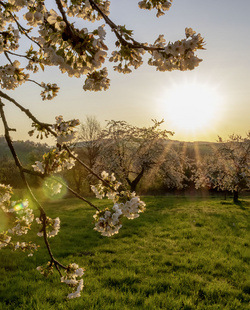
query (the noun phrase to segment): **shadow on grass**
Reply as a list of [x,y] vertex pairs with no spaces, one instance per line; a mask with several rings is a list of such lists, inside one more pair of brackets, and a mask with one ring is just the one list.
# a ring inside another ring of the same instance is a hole
[[231,201],[221,201],[221,204],[224,205],[231,205],[231,206],[235,205],[239,207],[241,208],[239,209],[246,210],[250,205],[250,203],[247,201],[242,200],[240,201],[235,202]]

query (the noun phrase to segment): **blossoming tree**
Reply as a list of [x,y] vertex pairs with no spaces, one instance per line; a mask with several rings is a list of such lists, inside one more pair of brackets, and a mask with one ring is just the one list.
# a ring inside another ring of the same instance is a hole
[[116,172],[120,179],[129,186],[131,191],[135,191],[137,186],[143,177],[151,170],[156,167],[159,167],[164,157],[165,142],[169,135],[174,134],[171,132],[166,130],[162,130],[158,127],[163,123],[153,120],[153,125],[148,127],[141,127],[133,126],[124,121],[115,121],[113,120],[108,122],[106,128],[102,131],[101,138],[99,136],[100,150],[100,154],[95,168],[102,171],[104,167],[110,172]]
[[83,151],[83,157],[88,160],[87,161],[89,168],[93,168],[100,151],[100,146],[98,142],[101,134],[101,126],[100,124],[94,116],[87,116],[85,122],[80,125],[80,129],[78,132],[78,141],[80,145],[84,146]]
[[238,196],[241,191],[250,189],[250,131],[245,138],[239,135],[232,134],[227,141],[223,141],[220,137],[219,140],[220,143],[217,150],[214,152],[214,156],[205,158],[198,166],[195,176],[195,180],[196,188],[203,187],[216,188],[219,190],[229,191],[233,193],[233,201],[238,203]]
[[190,170],[191,165],[191,161],[188,157],[181,153],[167,146],[166,148],[162,162],[157,173],[160,178],[164,188],[173,189],[183,189],[187,187],[187,183],[190,181],[186,171]]
[[[57,95],[59,88],[56,83],[39,82],[33,78],[39,70],[44,70],[45,66],[55,66],[59,68],[62,74],[66,73],[70,77],[86,77],[83,89],[91,91],[107,90],[110,84],[107,69],[104,65],[107,59],[114,64],[114,70],[123,73],[129,73],[143,64],[143,54],[149,53],[148,64],[160,71],[185,70],[191,70],[198,66],[201,60],[195,54],[196,50],[203,49],[204,43],[203,37],[188,27],[185,31],[185,38],[172,43],[167,43],[162,34],[151,44],[136,41],[132,31],[123,26],[117,25],[108,17],[109,13],[110,1],[106,0],[55,0],[51,1],[33,0],[0,0],[0,83],[1,87],[0,96],[0,113],[5,133],[5,138],[19,171],[28,195],[28,199],[21,201],[12,201],[12,189],[10,185],[0,184],[0,208],[12,221],[12,227],[0,233],[0,249],[10,247],[17,251],[29,251],[29,256],[37,249],[37,245],[30,242],[12,242],[12,235],[26,235],[34,219],[33,211],[29,206],[30,201],[36,206],[40,213],[36,220],[40,227],[38,234],[43,238],[49,254],[49,264],[37,268],[42,274],[47,275],[55,269],[60,273],[61,281],[76,289],[69,294],[68,298],[79,297],[83,286],[83,277],[84,270],[74,263],[65,266],[55,258],[49,243],[49,238],[56,236],[60,228],[60,220],[57,216],[54,220],[48,216],[45,209],[36,198],[27,181],[26,175],[31,174],[39,178],[43,178],[54,194],[60,191],[63,181],[52,176],[64,169],[71,169],[77,161],[96,177],[100,182],[93,188],[97,197],[101,198],[105,196],[114,202],[109,209],[101,210],[78,193],[69,188],[68,190],[95,210],[95,230],[106,236],[110,236],[118,232],[121,227],[121,220],[124,216],[130,219],[136,218],[144,210],[145,205],[136,194],[122,189],[114,175],[104,172],[100,175],[95,174],[87,165],[77,158],[76,154],[70,149],[70,144],[76,136],[76,128],[79,124],[78,120],[65,121],[62,116],[57,116],[55,124],[43,123],[29,110],[14,98],[9,96],[7,90],[13,90],[25,83],[33,83],[42,88],[41,95],[43,100],[51,100]],[[13,105],[26,115],[33,123],[30,135],[36,133],[37,137],[48,136],[54,137],[56,142],[56,148],[45,154],[42,161],[35,162],[32,170],[25,168],[19,159],[9,133],[14,130],[7,120],[5,110],[5,105]],[[139,2],[139,8],[148,10],[155,9],[158,17],[170,8],[172,0],[144,0]],[[108,48],[105,43],[106,28],[110,29],[116,37],[115,50],[108,55]],[[93,22],[103,20],[103,24],[90,32],[86,27],[87,22]],[[82,23],[82,27],[78,29],[74,22],[78,18]]]

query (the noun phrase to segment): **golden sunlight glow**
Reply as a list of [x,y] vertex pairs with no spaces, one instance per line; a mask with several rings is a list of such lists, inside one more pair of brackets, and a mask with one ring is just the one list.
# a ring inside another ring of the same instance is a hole
[[180,85],[173,85],[170,89],[166,90],[162,104],[162,107],[164,104],[164,118],[168,124],[174,131],[194,133],[200,130],[205,130],[205,128],[212,127],[215,121],[218,120],[218,113],[220,109],[221,99],[217,89],[207,84],[200,84],[197,82],[189,83],[187,82]]

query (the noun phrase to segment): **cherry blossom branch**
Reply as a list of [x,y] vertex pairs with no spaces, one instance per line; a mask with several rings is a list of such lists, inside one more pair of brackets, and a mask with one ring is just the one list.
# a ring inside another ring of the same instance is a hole
[[[7,11],[11,16],[14,20],[20,32],[26,36],[29,40],[33,42],[41,48],[41,46],[38,42],[31,38],[28,34],[29,30],[24,28],[18,21],[14,15],[13,15],[11,11],[7,10]],[[6,10],[6,4],[4,2],[0,1],[0,5],[2,5]]]
[[65,23],[68,31],[70,31],[71,35],[75,37],[74,32],[73,33],[71,25],[68,20],[65,12],[63,8],[62,4],[60,0],[55,0],[55,1],[60,12],[62,16],[63,20]]
[[[74,26],[70,24],[68,20],[65,12],[62,5],[61,0],[55,0],[55,1],[64,21],[66,25],[66,27],[64,31],[64,34],[67,34],[68,37],[71,37],[71,40],[75,42],[77,42],[79,41],[79,37],[75,30]],[[86,47],[86,51],[88,51],[92,56],[94,55],[93,51],[92,51]],[[50,27],[54,28],[53,25],[50,25]]]
[[41,48],[42,48],[40,44],[29,36],[28,34],[29,30],[24,28],[18,21],[13,14],[9,11],[8,11],[10,15],[11,15],[15,22],[20,32],[25,35],[28,39],[37,45]]
[[[51,124],[41,123],[29,110],[24,108],[23,106],[18,103],[13,99],[6,94],[1,91],[0,92],[0,97],[1,97],[10,101],[13,103],[22,111],[35,123],[39,125],[39,127],[44,128],[50,132],[53,136],[57,137],[57,134],[49,127],[53,126]],[[63,145],[59,144],[58,145],[59,147],[65,149],[73,159],[74,159],[93,175],[98,179],[103,182],[104,185],[112,189],[112,188],[109,183],[102,178],[97,174],[83,162],[71,152],[71,150],[64,143]],[[70,192],[83,201],[84,201],[94,208],[98,210],[98,208],[91,203],[72,189],[65,184],[62,185],[64,185],[68,188]],[[41,174],[36,172],[33,172],[27,169],[24,169],[21,165],[21,164],[16,166],[21,167],[22,171],[26,173],[32,174],[37,176],[41,176]]]
[[[23,182],[32,200],[38,208],[40,212],[40,219],[42,220],[43,226],[42,228],[44,239],[45,244],[52,262],[56,265],[55,266],[59,266],[65,269],[67,269],[67,267],[63,265],[58,261],[54,258],[47,236],[46,226],[47,216],[45,211],[41,204],[38,201],[32,191],[26,179],[24,171],[21,163],[18,157],[16,152],[9,134],[10,129],[7,122],[4,111],[3,109],[4,105],[0,99],[0,116],[1,116],[5,131],[5,138],[12,155],[14,159],[15,163],[18,168]],[[60,271],[57,267],[57,269],[60,275],[61,275]]]
[[[7,95],[0,91],[0,96],[12,102],[18,107],[30,118],[37,124],[42,128],[44,128],[49,131],[49,132],[55,136],[57,136],[57,134],[49,127],[52,126],[52,125],[39,122],[33,115],[30,111],[24,108],[13,99]],[[12,153],[15,160],[15,162],[18,168],[22,170],[22,173],[25,173],[35,175],[44,178],[45,176],[38,172],[23,168],[14,150],[13,146],[10,148],[10,144],[8,148],[12,149],[13,149],[13,153]],[[68,190],[77,197],[88,204],[92,207],[99,211],[99,209],[94,205],[86,199],[76,192],[62,181],[57,180],[58,182],[67,187]],[[80,160],[81,165],[82,165],[103,182],[108,186],[108,183],[96,174],[85,164],[81,161]],[[73,154],[65,144],[64,147],[67,150],[71,157],[78,160],[79,159],[75,156]],[[10,131],[10,130],[6,122],[5,126],[6,125],[8,130],[6,131]],[[62,145],[58,145],[61,147],[62,149]],[[2,107],[4,106],[2,103]],[[4,116],[3,121],[5,118]]]
[[25,58],[29,60],[32,60],[32,58],[30,58],[26,55],[22,55],[9,51],[5,51],[4,53],[10,54],[14,56],[21,57]]
[[93,0],[89,0],[90,3],[93,9],[100,13],[100,14],[106,22],[114,32],[117,38],[123,46],[127,46],[127,47],[136,49],[143,48],[144,50],[151,51],[160,51],[164,50],[164,48],[156,47],[150,47],[145,45],[145,44],[135,41],[130,35],[129,38],[133,43],[133,44],[129,42],[122,37],[117,30],[118,28],[118,26],[112,21],[111,21],[107,15],[103,13],[103,12],[99,7]]
[[39,83],[32,79],[27,79],[27,81],[31,82],[37,85],[42,88],[44,87]]
[[8,55],[8,52],[6,51],[4,51],[4,54],[7,59],[10,63],[12,66],[13,64],[11,60]]

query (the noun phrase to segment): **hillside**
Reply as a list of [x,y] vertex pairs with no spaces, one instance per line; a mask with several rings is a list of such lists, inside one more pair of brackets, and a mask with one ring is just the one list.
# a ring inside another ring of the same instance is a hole
[[[14,141],[13,143],[19,158],[24,164],[28,164],[32,158],[33,157],[41,157],[43,153],[48,151],[49,147],[47,144],[37,143],[28,140],[26,141]],[[0,160],[4,159],[2,158],[6,158],[8,159],[12,158],[11,153],[6,142],[4,137],[0,135]]]

